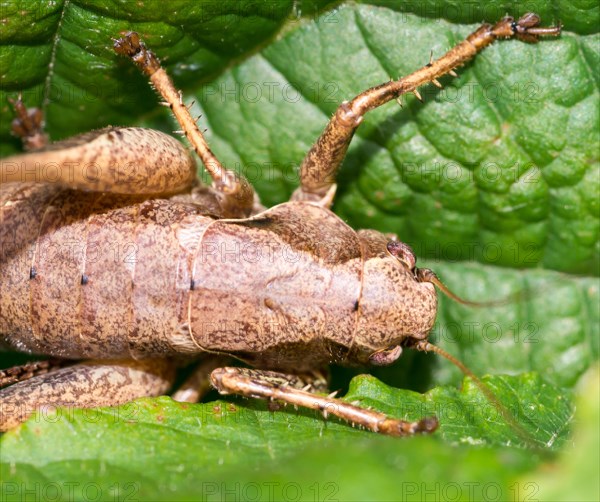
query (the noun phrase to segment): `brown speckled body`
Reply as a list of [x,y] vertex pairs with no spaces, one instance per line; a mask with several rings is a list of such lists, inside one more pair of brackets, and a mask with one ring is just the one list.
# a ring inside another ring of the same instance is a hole
[[387,238],[374,231],[355,232],[329,210],[309,202],[287,202],[244,219],[220,219],[211,190],[196,189],[192,195],[179,195],[170,200],[76,192],[46,185],[2,184],[0,195],[2,253],[0,281],[0,328],[6,345],[21,351],[67,358],[147,358],[211,352],[231,354],[254,365],[271,369],[310,370],[331,362],[366,363],[371,353],[403,342],[407,337],[424,338],[433,325],[436,309],[435,291],[430,283],[420,283],[386,250]]

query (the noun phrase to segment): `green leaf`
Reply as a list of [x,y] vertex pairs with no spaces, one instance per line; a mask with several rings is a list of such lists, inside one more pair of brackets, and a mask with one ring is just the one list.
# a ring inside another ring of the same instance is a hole
[[[143,399],[124,407],[99,410],[59,410],[59,416],[43,415],[0,437],[0,472],[3,500],[20,499],[25,491],[37,499],[187,499],[312,500],[535,499],[541,485],[545,500],[559,497],[539,473],[570,456],[569,431],[573,409],[570,390],[599,355],[600,192],[598,122],[599,52],[597,2],[539,1],[526,3],[548,25],[560,19],[565,26],[563,36],[534,45],[508,40],[493,45],[459,71],[459,78],[443,77],[444,90],[423,86],[424,106],[409,96],[401,109],[391,104],[369,114],[357,134],[340,174],[335,211],[355,227],[395,232],[458,294],[476,301],[520,297],[495,308],[471,309],[443,299],[431,340],[465,363],[486,382],[526,434],[518,433],[481,394],[454,366],[436,356],[406,351],[393,367],[368,370],[372,375],[353,379],[347,397],[396,416],[418,418],[435,413],[442,424],[433,436],[407,439],[383,438],[304,411],[268,412],[264,404],[235,398],[191,406],[175,404],[169,398]],[[508,12],[517,16],[525,12],[513,3],[436,1],[337,3],[325,1],[68,1],[13,1],[0,4],[0,154],[9,155],[20,148],[9,132],[12,115],[6,100],[21,91],[28,106],[42,106],[51,138],[58,139],[96,127],[131,124],[150,125],[168,132],[177,128],[136,68],[113,53],[111,38],[126,30],[138,30],[203,117],[211,147],[227,165],[248,175],[267,205],[286,200],[297,183],[297,166],[339,103],[376,84],[418,69],[472,32],[483,18],[493,22]],[[333,369],[333,388],[345,388],[354,370]],[[565,470],[575,481],[581,462]],[[581,417],[591,430],[597,415]],[[576,448],[588,440],[575,435]]]
[[[317,417],[318,412],[292,411],[269,412],[263,403],[234,404],[221,401],[200,405],[177,404],[168,398],[143,399],[119,408],[95,410],[59,410],[55,413],[42,413],[18,429],[3,436],[2,468],[6,481],[5,491],[11,492],[14,478],[39,487],[51,479],[63,490],[69,480],[76,482],[75,492],[80,499],[85,480],[97,480],[98,490],[108,497],[112,486],[136,480],[140,498],[170,498],[172,485],[177,487],[177,498],[194,497],[199,487],[214,488],[213,481],[246,483],[283,479],[288,483],[298,483],[307,500],[314,473],[321,472],[335,461],[336,470],[316,485],[321,490],[349,490],[342,481],[347,478],[346,470],[357,471],[354,458],[363,450],[365,458],[360,467],[382,477],[381,470],[390,475],[399,467],[406,465],[412,473],[419,473],[431,460],[421,449],[447,457],[436,463],[442,471],[440,478],[456,473],[448,450],[441,441],[474,444],[522,444],[522,441],[472,385],[467,384],[461,393],[453,388],[439,388],[425,395],[386,387],[371,376],[356,379],[348,397],[400,417],[418,418],[435,411],[441,422],[439,437],[419,438],[414,440],[384,439]],[[520,377],[498,377],[486,381],[504,403],[506,391],[524,413],[521,418],[532,442],[555,447],[564,441],[571,412],[567,396],[559,389],[553,388],[533,374]],[[457,448],[457,454],[463,456],[468,464],[478,457],[497,464],[491,449]],[[511,451],[506,455],[514,468],[534,464],[522,453]],[[475,469],[462,476],[466,480],[496,478]],[[307,471],[298,477],[290,468],[276,468],[289,462]],[[393,476],[378,493],[398,493],[398,488],[391,490]],[[381,457],[375,454],[382,447],[388,455]],[[322,454],[323,448],[329,448],[332,457]],[[40,441],[46,446],[41,450],[34,448]],[[530,395],[535,393],[539,397],[531,401]]]

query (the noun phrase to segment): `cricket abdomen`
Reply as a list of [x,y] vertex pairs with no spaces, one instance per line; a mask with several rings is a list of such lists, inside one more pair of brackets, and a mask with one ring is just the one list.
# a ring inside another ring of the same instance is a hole
[[200,214],[202,208],[193,204],[120,196],[76,192],[45,185],[9,184],[2,186],[0,204],[1,238],[2,244],[0,284],[0,331],[5,345],[21,351],[70,358],[160,357],[178,353],[171,340],[187,310],[193,258],[202,230],[213,218]]

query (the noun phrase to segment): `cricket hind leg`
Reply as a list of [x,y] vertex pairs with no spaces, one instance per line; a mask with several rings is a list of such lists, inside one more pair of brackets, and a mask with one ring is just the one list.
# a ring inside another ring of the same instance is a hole
[[366,113],[392,100],[400,98],[403,94],[411,92],[421,100],[417,87],[431,82],[441,88],[437,79],[446,74],[456,76],[454,69],[470,60],[479,52],[499,38],[510,38],[514,37],[527,42],[537,42],[539,36],[555,36],[560,34],[561,26],[543,28],[538,26],[541,19],[536,14],[527,13],[518,20],[507,16],[494,25],[484,24],[460,43],[437,60],[433,60],[424,67],[401,79],[384,83],[369,89],[358,95],[350,101],[346,101],[341,104],[321,135],[306,155],[300,167],[300,186],[292,196],[292,200],[305,200],[315,202],[327,207],[331,206],[335,191],[335,176],[344,158],[355,131],[361,123]]
[[[196,164],[189,151],[176,139],[158,131],[133,127],[108,127],[92,131],[21,154],[3,158],[0,162],[0,184],[12,182],[32,182],[58,185],[68,189],[135,195],[166,195],[178,193],[189,189],[196,179]],[[22,125],[17,127],[25,145],[29,142],[27,129],[22,116],[41,114],[40,110],[34,108],[26,110],[21,102],[17,107],[17,122]]]
[[131,127],[108,127],[49,144],[47,135],[43,132],[44,118],[42,110],[35,108],[26,108],[20,93],[16,99],[9,99],[16,115],[12,123],[12,133],[21,139],[26,153],[4,158],[0,163],[0,183],[17,182],[29,182],[57,184],[70,189],[140,195],[165,195],[177,193],[190,188],[196,179],[196,163],[186,148],[174,138],[158,131]]
[[35,376],[27,380],[0,390],[0,432],[12,429],[30,417],[34,412],[61,407],[84,408],[119,405],[140,397],[149,397],[165,394],[172,385],[175,377],[175,365],[173,361],[162,359],[149,359],[140,361],[128,360],[101,361],[97,360],[86,361],[45,374]]
[[[311,409],[317,409],[322,412],[324,416],[333,415],[353,424],[378,433],[395,436],[408,436],[420,433],[429,433],[437,430],[438,422],[436,418],[430,417],[414,422],[391,418],[382,413],[354,405],[333,397],[335,393],[325,396],[312,393],[310,387],[305,386],[305,380],[295,375],[290,375],[276,372],[233,367],[223,367],[213,371],[211,375],[212,385],[222,394],[236,394],[248,397],[268,399]],[[324,389],[321,385],[312,391],[320,391]]]

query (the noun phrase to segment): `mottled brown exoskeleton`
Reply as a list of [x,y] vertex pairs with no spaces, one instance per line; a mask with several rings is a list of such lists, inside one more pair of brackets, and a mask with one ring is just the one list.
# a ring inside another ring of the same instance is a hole
[[[411,248],[374,230],[355,231],[329,210],[335,194],[335,176],[354,133],[367,112],[410,91],[420,98],[417,88],[453,71],[497,39],[515,37],[534,43],[540,35],[559,35],[560,27],[541,28],[536,14],[527,14],[517,21],[507,16],[495,25],[485,24],[449,52],[409,76],[374,87],[341,104],[300,167],[301,183],[290,201],[265,210],[246,179],[224,168],[212,153],[182,99],[158,61],[133,32],[115,41],[115,51],[129,57],[146,73],[171,110],[214,182],[204,187],[196,179],[196,163],[182,144],[161,132],[138,128],[106,128],[48,146],[41,131],[41,114],[16,101],[14,131],[23,138],[28,153],[3,159],[1,167],[0,211],[2,251],[0,267],[0,343],[8,348],[58,358],[0,372],[0,384],[10,385],[0,393],[0,430],[13,428],[42,406],[74,405],[84,407],[114,405],[139,397],[165,394],[172,386],[177,362],[201,356],[199,368],[173,397],[195,402],[211,383],[219,392],[271,399],[326,411],[376,432],[400,436],[436,430],[435,417],[409,423],[314,392],[325,390],[319,371],[330,363],[386,365],[398,359],[404,346],[442,353],[426,340],[436,318],[436,285],[443,288],[431,270],[417,268]],[[252,369],[224,366],[230,357],[247,363]],[[248,253],[232,265],[226,253]],[[52,180],[41,167],[53,166]],[[64,360],[85,360],[65,367]]]

